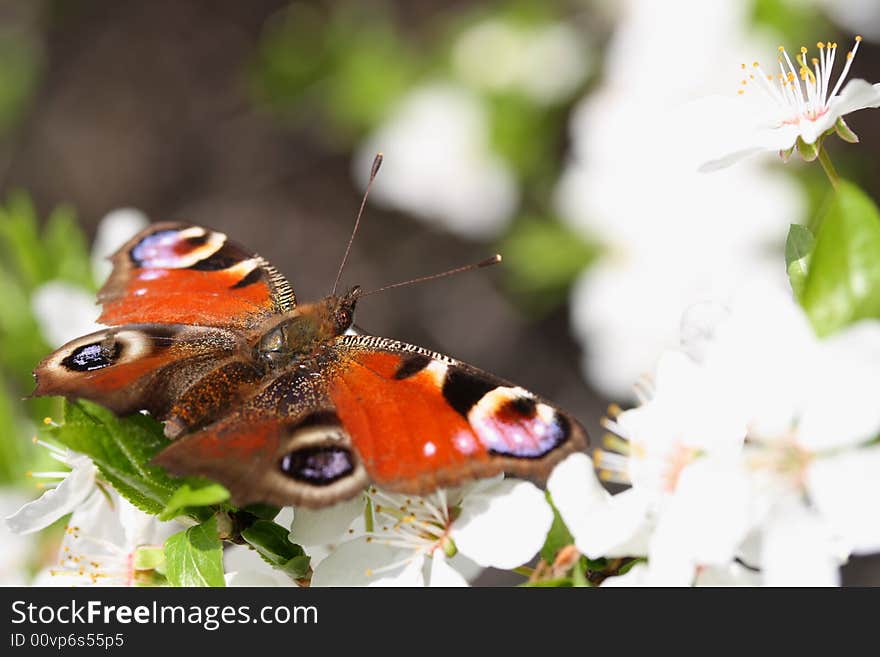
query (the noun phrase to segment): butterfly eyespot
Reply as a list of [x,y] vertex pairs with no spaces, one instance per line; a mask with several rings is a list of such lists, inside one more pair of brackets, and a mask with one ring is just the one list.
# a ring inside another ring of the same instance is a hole
[[61,361],[62,366],[69,370],[84,372],[92,371],[108,367],[118,360],[122,350],[122,345],[115,341],[111,347],[102,342],[96,342],[79,347]]
[[280,462],[280,470],[286,475],[296,480],[319,486],[331,484],[351,474],[355,468],[354,459],[350,450],[343,447],[333,445],[331,446],[319,446],[305,447],[289,452],[283,456]]

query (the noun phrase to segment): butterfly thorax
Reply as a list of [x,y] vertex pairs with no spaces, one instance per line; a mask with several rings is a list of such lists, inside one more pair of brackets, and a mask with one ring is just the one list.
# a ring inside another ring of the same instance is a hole
[[317,302],[296,307],[284,316],[282,320],[273,322],[262,334],[255,348],[257,359],[272,369],[285,366],[293,361],[312,357],[334,338],[345,333],[352,324],[354,310],[360,289],[356,286],[343,296],[329,295]]

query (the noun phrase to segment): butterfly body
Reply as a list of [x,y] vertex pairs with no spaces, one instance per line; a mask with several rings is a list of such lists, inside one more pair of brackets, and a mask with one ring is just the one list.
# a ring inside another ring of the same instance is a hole
[[353,496],[371,482],[393,491],[417,494],[504,472],[543,481],[560,458],[587,445],[586,433],[574,419],[528,391],[444,355],[387,338],[349,334],[360,288],[299,306],[287,281],[269,264],[227,240],[224,234],[195,225],[163,223],[151,225],[113,255],[114,271],[98,297],[104,308],[100,320],[111,328],[71,341],[43,360],[36,370],[37,394],[91,399],[122,415],[145,409],[165,424],[165,435],[175,440],[154,459],[174,474],[208,476],[226,485],[238,505],[252,502],[319,507]]

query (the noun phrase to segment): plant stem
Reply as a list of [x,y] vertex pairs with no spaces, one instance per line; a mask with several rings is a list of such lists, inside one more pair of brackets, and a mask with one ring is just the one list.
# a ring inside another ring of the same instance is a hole
[[833,188],[837,191],[840,181],[839,176],[828,155],[827,151],[822,143],[819,148],[818,159],[822,166]]

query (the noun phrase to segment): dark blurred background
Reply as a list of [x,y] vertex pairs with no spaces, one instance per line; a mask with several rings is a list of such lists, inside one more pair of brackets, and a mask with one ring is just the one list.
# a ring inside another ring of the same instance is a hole
[[[39,211],[46,212],[62,201],[73,206],[89,234],[108,211],[125,205],[141,209],[153,220],[180,219],[217,228],[269,259],[291,280],[300,299],[314,299],[329,292],[353,223],[361,193],[352,180],[349,148],[328,138],[320,115],[307,121],[287,122],[262,103],[253,88],[253,68],[266,25],[287,3],[275,0],[199,2],[195,1],[118,2],[94,1],[56,3],[6,2],[5,10],[43,35],[42,73],[27,113],[3,152],[1,189],[21,188],[30,192]],[[499,271],[487,270],[374,296],[360,306],[358,323],[373,333],[391,336],[448,353],[513,380],[561,403],[586,421],[602,413],[580,376],[563,306],[535,323],[516,310],[498,290]],[[482,259],[496,247],[461,240],[391,212],[370,206],[345,274],[345,281],[370,288]],[[414,45],[432,40],[437,24],[473,2],[385,3],[374,11],[389,15]]]
[[[267,258],[290,279],[300,300],[319,298],[330,290],[363,193],[352,172],[352,151],[414,79],[439,71],[450,40],[469,21],[497,12],[571,21],[598,54],[613,28],[614,2],[501,3],[437,0],[364,3],[297,3],[307,21],[291,28],[289,2],[282,0],[150,0],[84,0],[74,1],[0,0],[0,195],[19,188],[30,195],[40,217],[62,203],[71,206],[90,240],[103,216],[117,207],[136,207],[155,220],[184,220],[216,228]],[[445,352],[525,386],[569,409],[597,437],[606,402],[587,386],[580,367],[580,347],[570,332],[565,292],[578,269],[526,291],[503,266],[375,295],[361,304],[357,323],[367,330]],[[438,225],[374,204],[369,207],[342,281],[370,288],[479,260],[510,245],[510,234],[529,234],[519,218],[509,234],[477,241],[458,236]],[[504,113],[520,141],[507,150],[524,150],[514,167],[524,181],[523,215],[547,214],[551,189],[568,150],[568,113],[600,76],[590,71],[570,96],[539,112]],[[849,121],[866,146],[843,165],[880,197],[876,165],[880,132],[875,116],[864,113]],[[874,80],[869,71],[880,71],[880,47],[863,47],[853,73]],[[848,582],[880,584],[880,569],[863,567],[857,562],[846,569]],[[514,269],[530,255],[514,254]]]

